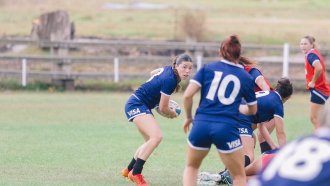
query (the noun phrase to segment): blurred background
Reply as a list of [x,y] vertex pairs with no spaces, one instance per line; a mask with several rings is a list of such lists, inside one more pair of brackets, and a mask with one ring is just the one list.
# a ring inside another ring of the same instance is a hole
[[317,45],[328,62],[330,25],[330,5],[327,0],[208,0],[201,1],[149,0],[140,1],[136,0],[95,0],[91,1],[71,0],[0,0],[0,37],[0,75],[2,79],[0,88],[7,89],[85,90],[131,90],[148,76],[151,70],[170,63],[173,56],[183,52],[188,52],[194,57],[197,70],[202,64],[218,59],[218,48],[223,38],[234,33],[239,35],[244,46],[244,55],[256,61],[266,77],[273,83],[282,76],[287,76],[293,79],[297,88],[303,87],[304,77],[303,63],[305,58],[298,48],[301,37],[308,35],[315,36]]
[[[306,35],[313,35],[316,39],[317,46],[325,59],[326,65],[330,68],[329,46],[330,42],[330,4],[328,0],[140,0],[0,0],[0,174],[0,185],[69,185],[110,185],[121,186],[133,185],[130,181],[122,178],[120,172],[143,139],[134,125],[127,121],[123,112],[125,103],[131,92],[148,78],[151,70],[166,65],[170,66],[175,55],[186,52],[194,58],[195,71],[205,63],[217,60],[220,42],[229,35],[234,33],[239,35],[243,45],[243,55],[256,61],[258,66],[273,85],[283,76],[289,77],[295,88],[294,96],[285,104],[285,125],[288,141],[309,133],[313,130],[309,119],[308,110],[309,96],[305,89],[304,56],[299,48],[300,39]],[[145,176],[151,184],[159,186],[180,185],[185,159],[186,145],[186,136],[182,130],[183,113],[175,120],[168,120],[155,113],[155,117],[159,122],[164,133],[164,140],[150,158],[150,162],[145,167]],[[201,171],[219,172],[223,167],[214,148],[202,164]],[[182,105],[182,91],[170,97]],[[257,144],[256,155],[261,151]],[[183,82],[183,91],[187,82]]]

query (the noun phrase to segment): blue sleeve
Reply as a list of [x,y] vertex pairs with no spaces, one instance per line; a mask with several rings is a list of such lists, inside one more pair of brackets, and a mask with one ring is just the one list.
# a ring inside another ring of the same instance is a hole
[[317,55],[313,53],[309,53],[307,57],[307,60],[309,64],[313,66],[313,62],[317,60],[321,61],[320,60],[319,57]]
[[257,78],[257,77],[262,76],[261,72],[257,69],[256,68],[252,68],[249,73],[252,77],[254,81],[255,82]]
[[168,80],[163,80],[160,92],[169,96],[173,93],[177,85],[177,83],[176,79],[166,79]]
[[256,102],[256,97],[253,87],[254,87],[254,83],[251,76],[248,76],[243,82],[242,80],[243,85],[242,86],[242,90],[243,96],[245,99],[248,105],[255,104],[254,102]]
[[284,118],[284,113],[283,104],[282,103],[280,104],[276,104],[274,110],[274,115],[278,116],[279,117]]

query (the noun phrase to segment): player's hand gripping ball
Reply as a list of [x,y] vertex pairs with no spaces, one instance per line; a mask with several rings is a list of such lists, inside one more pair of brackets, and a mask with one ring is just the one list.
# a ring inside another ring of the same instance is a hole
[[[169,103],[169,107],[170,109],[175,111],[178,117],[180,115],[181,111],[181,109],[178,103],[173,100],[170,100]],[[163,113],[161,112],[158,105],[155,107],[156,112],[162,116],[164,117],[168,117]]]

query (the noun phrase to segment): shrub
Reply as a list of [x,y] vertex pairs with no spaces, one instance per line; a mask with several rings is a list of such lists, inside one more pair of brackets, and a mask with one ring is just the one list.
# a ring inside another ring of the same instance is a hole
[[205,13],[201,11],[196,11],[188,10],[182,15],[181,26],[182,30],[186,36],[186,37],[188,41],[202,41],[203,39],[203,35],[206,31],[206,18]]

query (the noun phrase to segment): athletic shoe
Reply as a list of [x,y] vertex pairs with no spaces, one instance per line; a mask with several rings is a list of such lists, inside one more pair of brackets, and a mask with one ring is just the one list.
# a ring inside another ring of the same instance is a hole
[[221,180],[217,183],[221,184],[225,184],[229,186],[231,186],[233,183],[233,181],[230,175],[228,170],[224,171],[221,175]]
[[201,181],[213,181],[217,182],[221,180],[221,175],[217,174],[213,174],[208,172],[200,172],[198,175],[198,179]]
[[130,179],[131,180],[138,186],[148,186],[148,184],[144,179],[143,175],[141,174],[139,174],[133,175],[133,171],[130,171],[128,175],[128,176]]
[[129,172],[130,172],[127,167],[125,168],[121,171],[123,177],[128,177]]
[[132,179],[132,174],[133,170],[131,170],[128,175],[128,177],[133,183],[134,181]]
[[211,180],[205,180],[197,179],[197,183],[198,185],[211,186],[217,185],[219,184],[215,181]]
[[226,171],[227,171],[227,168],[225,168],[225,169],[219,172],[218,174],[221,175]]

